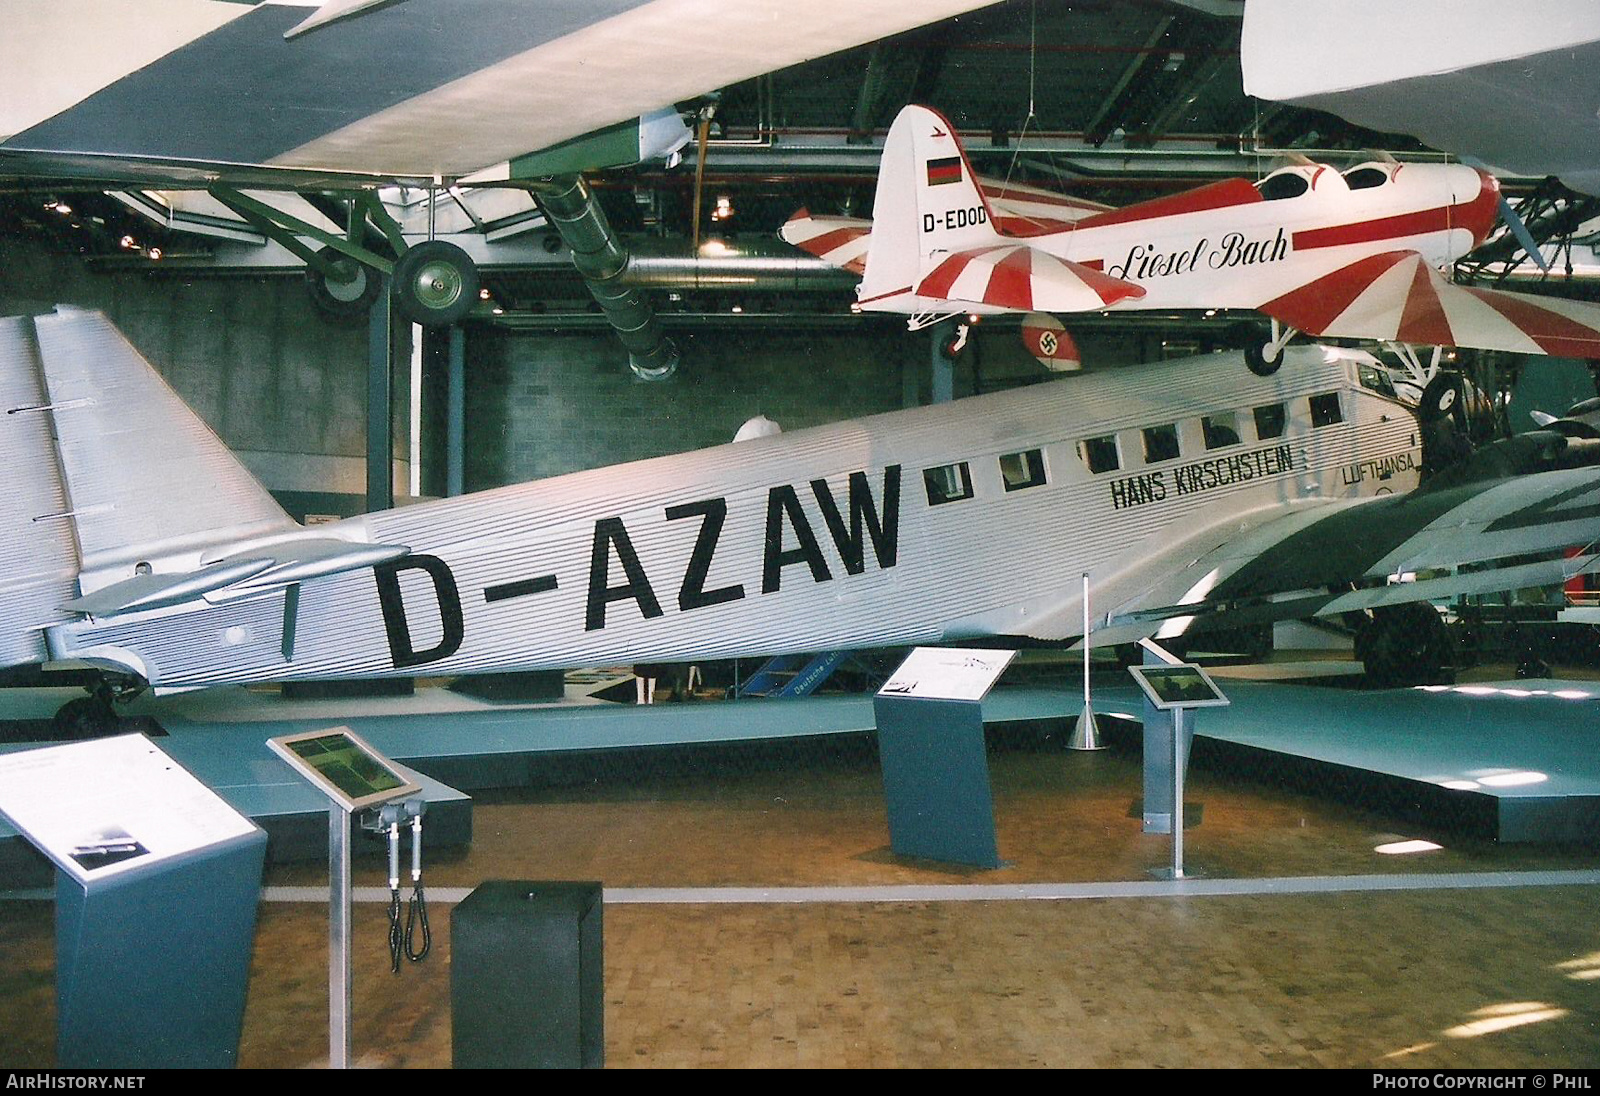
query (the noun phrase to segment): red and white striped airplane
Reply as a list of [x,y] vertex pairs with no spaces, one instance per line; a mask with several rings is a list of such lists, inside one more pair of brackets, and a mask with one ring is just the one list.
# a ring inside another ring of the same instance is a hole
[[949,121],[930,108],[908,105],[889,131],[881,162],[872,221],[797,213],[781,231],[785,241],[863,275],[857,293],[861,309],[909,314],[912,330],[960,313],[1053,312],[1148,309],[1255,309],[1274,320],[1273,340],[1245,351],[1252,369],[1270,373],[1294,332],[1586,358],[1600,357],[1600,305],[1453,285],[1441,271],[1486,239],[1498,219],[1499,187],[1493,175],[1466,165],[1367,162],[1343,171],[1310,162],[1282,167],[1255,183],[1238,177],[1119,209],[977,177]]

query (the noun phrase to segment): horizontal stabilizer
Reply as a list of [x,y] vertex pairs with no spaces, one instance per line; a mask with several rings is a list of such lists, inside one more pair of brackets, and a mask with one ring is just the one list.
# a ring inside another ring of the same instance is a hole
[[864,271],[866,256],[871,237],[872,221],[863,219],[832,216],[815,216],[802,208],[788,220],[779,232],[782,239],[808,253],[859,275]]
[[136,562],[208,543],[234,542],[299,528],[218,438],[101,313],[64,308],[36,319],[38,354],[67,493],[68,515],[76,531],[84,590],[88,590],[132,574]]
[[255,594],[290,584],[375,565],[405,556],[409,550],[402,546],[353,543],[333,538],[310,538],[282,542],[233,554],[189,572],[137,575],[62,604],[63,609],[101,618],[180,604],[202,598],[213,603]]
[[1001,234],[1014,237],[1028,237],[1067,230],[1083,219],[1112,212],[1115,207],[1065,195],[1043,188],[978,175],[977,183],[995,218],[995,227]]
[[1066,312],[1102,309],[1125,299],[1140,299],[1146,294],[1142,287],[1068,260],[1060,259],[1023,244],[1005,244],[951,253],[938,261],[915,289],[918,296],[1025,311]]
[[183,603],[256,574],[271,566],[271,559],[252,558],[232,562],[215,564],[197,571],[169,574],[141,574],[64,603],[62,609],[94,616],[104,616]]
[[1308,334],[1582,358],[1600,357],[1600,304],[1454,285],[1429,266],[1415,251],[1389,252],[1359,260],[1258,306],[1261,312]]

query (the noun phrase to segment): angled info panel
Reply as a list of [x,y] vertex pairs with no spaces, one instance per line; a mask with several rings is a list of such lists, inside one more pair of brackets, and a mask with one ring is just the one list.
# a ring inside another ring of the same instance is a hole
[[32,319],[24,317],[0,319],[0,436],[0,460],[7,470],[5,506],[0,507],[0,666],[44,660],[46,652],[40,626],[67,618],[57,607],[76,594],[77,557],[70,520],[63,516],[68,507],[51,432]]
[[190,409],[101,313],[64,309],[37,320],[39,355],[52,410],[62,467],[85,572],[114,568],[148,556],[196,547],[215,540],[297,528],[291,520],[203,421]]

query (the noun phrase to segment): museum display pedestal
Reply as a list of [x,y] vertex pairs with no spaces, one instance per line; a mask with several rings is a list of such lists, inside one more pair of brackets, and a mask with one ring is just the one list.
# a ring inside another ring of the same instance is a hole
[[874,701],[881,766],[892,848],[895,854],[993,868],[1000,868],[981,704],[974,701],[877,696]]
[[491,881],[479,885],[455,908],[451,923],[452,1064],[456,1068],[598,1068],[604,1065],[603,926],[603,891],[599,882]]
[[229,1068],[236,1066],[267,837],[260,830],[185,857],[85,885],[64,872],[58,873],[56,898],[57,1067],[86,1069]]

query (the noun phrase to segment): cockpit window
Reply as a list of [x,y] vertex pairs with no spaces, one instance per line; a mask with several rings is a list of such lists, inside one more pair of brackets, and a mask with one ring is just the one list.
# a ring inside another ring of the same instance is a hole
[[1366,388],[1392,398],[1398,398],[1391,379],[1386,371],[1374,366],[1362,363],[1358,365],[1358,374],[1361,385]]
[[1342,174],[1349,189],[1354,190],[1371,188],[1380,186],[1389,181],[1389,173],[1378,166],[1362,165],[1351,169]]
[[1309,183],[1303,175],[1293,171],[1284,171],[1269,176],[1257,185],[1264,200],[1277,200],[1297,197],[1309,191]]

